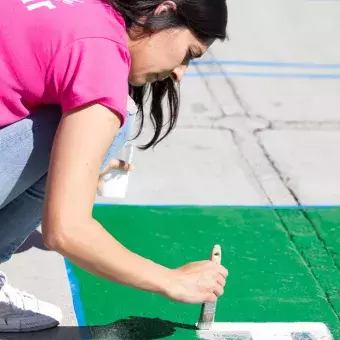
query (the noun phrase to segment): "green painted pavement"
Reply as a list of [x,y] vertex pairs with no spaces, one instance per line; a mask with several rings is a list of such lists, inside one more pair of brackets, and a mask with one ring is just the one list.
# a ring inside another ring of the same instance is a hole
[[312,209],[284,211],[283,215],[281,211],[277,211],[287,226],[291,239],[298,248],[319,284],[323,287],[327,298],[338,318],[340,318],[340,264],[339,260],[340,256],[340,208],[321,208],[317,209]]
[[[340,296],[339,291],[340,283],[339,262],[340,248],[337,222],[340,218],[340,209],[281,209],[242,207],[210,207],[196,206],[192,207],[120,206],[96,206],[93,213],[95,218],[103,224],[105,228],[129,249],[162,264],[173,268],[189,262],[208,258],[211,247],[218,242],[222,247],[222,261],[230,273],[224,295],[218,300],[216,322],[289,322],[300,321],[325,322],[330,328],[335,339],[340,339]],[[182,340],[198,338],[193,327],[199,315],[200,306],[175,303],[160,296],[117,285],[98,278],[71,264],[72,271],[79,281],[79,293],[86,322],[91,328],[94,339],[110,339],[141,340],[167,338]]]

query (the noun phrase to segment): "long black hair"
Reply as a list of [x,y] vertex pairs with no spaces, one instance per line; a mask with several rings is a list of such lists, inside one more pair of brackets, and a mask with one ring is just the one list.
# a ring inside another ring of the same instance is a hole
[[[104,0],[116,9],[123,16],[128,30],[134,25],[141,26],[144,32],[154,32],[165,29],[174,28],[187,28],[191,29],[197,38],[203,42],[218,40],[224,41],[227,36],[226,30],[228,15],[226,0],[172,0],[176,5],[176,10],[162,12],[158,15],[154,15],[155,9],[165,0]],[[145,118],[144,105],[147,99],[151,97],[150,118],[155,131],[153,138],[148,143],[140,148],[144,150],[156,145],[168,135],[175,126],[177,121],[179,108],[179,84],[170,78],[138,87],[129,85],[129,93],[136,103],[140,120],[139,128],[136,137],[138,137],[143,129]],[[163,110],[163,100],[166,95],[169,112],[169,120],[165,122]],[[161,136],[162,128],[167,125],[165,133]],[[141,25],[140,18],[145,18],[145,19]]]

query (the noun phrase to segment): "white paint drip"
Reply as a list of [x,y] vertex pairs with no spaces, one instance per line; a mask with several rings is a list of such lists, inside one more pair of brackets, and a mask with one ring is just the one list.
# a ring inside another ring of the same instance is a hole
[[[329,330],[325,324],[313,322],[281,323],[221,323],[217,322],[212,325],[211,330],[203,330],[197,331],[198,338],[202,340],[209,340],[226,339],[233,334],[244,334],[243,338],[246,340],[293,340],[293,333],[309,333],[313,340],[334,340]],[[250,337],[246,337],[248,333]]]

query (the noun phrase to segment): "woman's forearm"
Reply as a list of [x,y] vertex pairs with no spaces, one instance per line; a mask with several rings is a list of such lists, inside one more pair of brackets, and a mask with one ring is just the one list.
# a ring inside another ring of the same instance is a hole
[[[44,241],[49,248],[53,249],[84,269],[96,275],[112,281],[149,291],[162,293],[167,284],[168,277],[172,275],[173,271],[156,264],[133,253],[125,248],[116,240],[96,221],[91,217],[98,184],[99,171],[107,150],[120,127],[119,114],[114,115],[111,110],[101,105],[94,104],[68,112],[63,114],[54,140],[49,167],[44,203],[43,226]],[[116,227],[124,228],[123,224]]]
[[65,257],[84,269],[96,275],[111,281],[130,286],[139,289],[163,294],[166,290],[172,271],[167,268],[157,264],[132,252],[127,249],[115,239],[94,219],[90,219],[82,223],[77,223],[77,225],[69,225],[64,228],[67,232],[55,237],[53,241],[47,241],[47,246],[55,250]]

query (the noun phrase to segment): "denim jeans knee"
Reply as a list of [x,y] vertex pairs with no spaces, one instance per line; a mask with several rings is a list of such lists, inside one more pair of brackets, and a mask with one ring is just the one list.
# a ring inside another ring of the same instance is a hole
[[[0,256],[0,263],[8,261],[15,252],[32,232],[40,225],[42,217],[42,210],[49,159],[54,137],[60,117],[60,108],[56,106],[48,107],[26,119],[7,127],[0,129]],[[110,160],[114,158],[130,137],[132,133],[135,118],[135,114],[128,114],[125,123],[120,129],[106,156],[102,165],[102,170]]]

